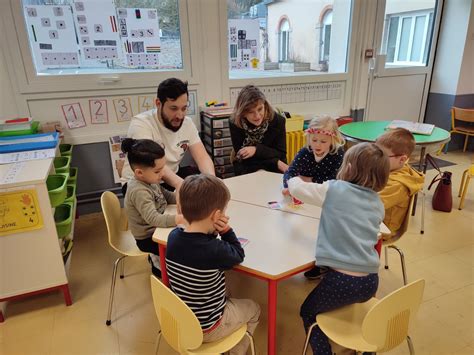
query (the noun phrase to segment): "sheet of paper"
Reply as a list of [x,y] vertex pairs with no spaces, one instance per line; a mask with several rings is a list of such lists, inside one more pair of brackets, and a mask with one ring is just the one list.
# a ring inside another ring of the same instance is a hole
[[52,158],[55,156],[55,149],[53,148],[51,149],[47,149],[28,151],[17,152],[0,154],[0,164],[6,164],[26,161],[31,160],[36,160]]
[[0,185],[15,182],[18,176],[21,172],[25,165],[24,161],[19,163],[16,163],[11,165],[3,176],[0,176]]

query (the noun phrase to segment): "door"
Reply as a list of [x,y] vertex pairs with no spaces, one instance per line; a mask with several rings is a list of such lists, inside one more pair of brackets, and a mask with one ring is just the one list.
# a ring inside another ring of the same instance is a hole
[[437,37],[443,0],[421,0],[417,1],[405,0],[378,0],[377,7],[377,14],[375,30],[376,56],[371,62],[369,70],[369,86],[366,109],[365,120],[388,120],[399,119],[417,122],[422,122],[424,116],[434,58]]

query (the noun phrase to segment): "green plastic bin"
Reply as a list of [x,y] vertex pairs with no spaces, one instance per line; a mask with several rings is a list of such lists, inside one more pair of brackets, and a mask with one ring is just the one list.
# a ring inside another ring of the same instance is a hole
[[60,155],[63,156],[71,156],[72,154],[73,145],[71,144],[61,144],[59,145]]
[[50,200],[51,206],[55,207],[63,203],[66,197],[67,191],[66,186],[69,174],[65,173],[61,174],[53,174],[48,176],[46,183]]
[[74,203],[70,202],[66,202],[61,204],[55,208],[54,217],[57,233],[59,238],[63,238],[67,236],[71,231],[72,224],[74,213]]
[[68,184],[72,184],[77,185],[78,168],[76,167],[70,167],[69,172]]
[[67,193],[66,191],[66,195],[65,202],[74,202],[75,194],[76,190],[76,186],[77,185],[68,183],[66,187]]
[[30,129],[17,130],[11,131],[0,131],[0,137],[7,137],[12,136],[25,135],[36,134],[38,131],[39,125],[39,121],[32,121]]
[[70,164],[71,158],[70,156],[63,156],[59,157],[55,157],[53,162],[55,169],[56,173],[68,173],[70,168]]

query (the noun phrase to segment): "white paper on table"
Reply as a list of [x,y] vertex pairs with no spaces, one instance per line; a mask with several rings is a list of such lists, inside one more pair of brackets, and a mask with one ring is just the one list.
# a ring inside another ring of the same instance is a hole
[[16,163],[11,165],[8,169],[5,175],[0,177],[0,184],[4,184],[11,183],[17,180],[17,178],[21,171],[24,167],[26,163],[21,162],[20,163]]
[[26,161],[31,160],[36,160],[52,158],[55,156],[55,148],[45,149],[29,151],[16,152],[0,154],[0,164],[6,164]]

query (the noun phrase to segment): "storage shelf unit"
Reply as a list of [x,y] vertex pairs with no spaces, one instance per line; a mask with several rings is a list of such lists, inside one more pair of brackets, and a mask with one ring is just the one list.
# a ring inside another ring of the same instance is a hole
[[229,115],[215,115],[211,113],[202,111],[201,114],[201,129],[202,139],[205,147],[214,162],[216,175],[221,178],[225,178],[234,176],[234,172],[230,157],[233,150],[229,126]]

